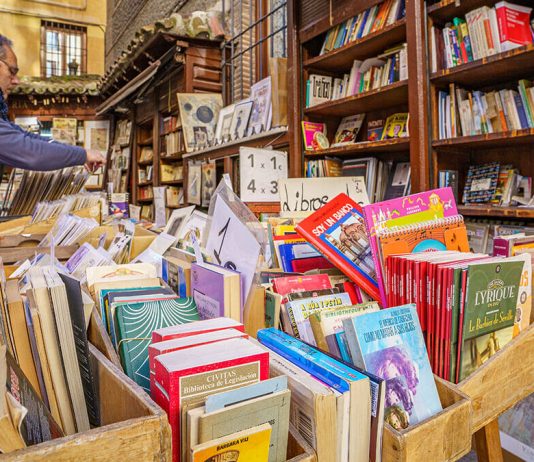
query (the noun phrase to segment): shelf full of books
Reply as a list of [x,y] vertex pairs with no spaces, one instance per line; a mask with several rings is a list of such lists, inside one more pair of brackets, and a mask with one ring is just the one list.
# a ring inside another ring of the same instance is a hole
[[432,156],[435,167],[434,184],[441,186],[451,185],[455,189],[464,214],[475,217],[486,216],[516,220],[533,218],[531,182],[534,172],[530,158],[534,153],[532,149],[532,132],[534,128],[534,90],[531,80],[534,75],[533,58],[532,9],[527,2],[502,2],[467,2],[459,7],[434,5],[428,8],[432,24],[429,30],[429,44],[431,75],[433,141]]

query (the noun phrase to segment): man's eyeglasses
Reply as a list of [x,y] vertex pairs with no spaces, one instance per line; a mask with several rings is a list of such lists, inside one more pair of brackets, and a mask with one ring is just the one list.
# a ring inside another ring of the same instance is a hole
[[14,67],[8,64],[5,60],[1,59],[0,58],[0,62],[4,63],[7,66],[12,78],[15,78],[17,75],[19,71],[19,69],[18,67]]

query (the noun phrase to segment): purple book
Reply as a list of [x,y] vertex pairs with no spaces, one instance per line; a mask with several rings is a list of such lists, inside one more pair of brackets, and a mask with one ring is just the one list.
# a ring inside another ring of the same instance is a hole
[[212,264],[201,264],[193,263],[191,267],[191,291],[199,312],[201,319],[209,319],[223,316],[233,319],[237,321],[241,321],[241,314],[242,292],[240,273]]

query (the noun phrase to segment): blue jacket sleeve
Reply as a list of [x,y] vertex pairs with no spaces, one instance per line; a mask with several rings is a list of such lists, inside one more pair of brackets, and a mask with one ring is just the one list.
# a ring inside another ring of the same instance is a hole
[[49,171],[77,165],[83,165],[86,161],[86,153],[83,148],[54,142],[50,142],[41,137],[26,132],[16,125],[0,119],[0,163],[13,167],[41,171]]

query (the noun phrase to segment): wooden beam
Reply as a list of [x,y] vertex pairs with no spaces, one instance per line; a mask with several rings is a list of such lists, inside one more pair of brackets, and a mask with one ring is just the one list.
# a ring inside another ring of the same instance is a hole
[[475,433],[474,437],[478,462],[503,462],[503,457],[498,424],[498,420],[493,421]]

